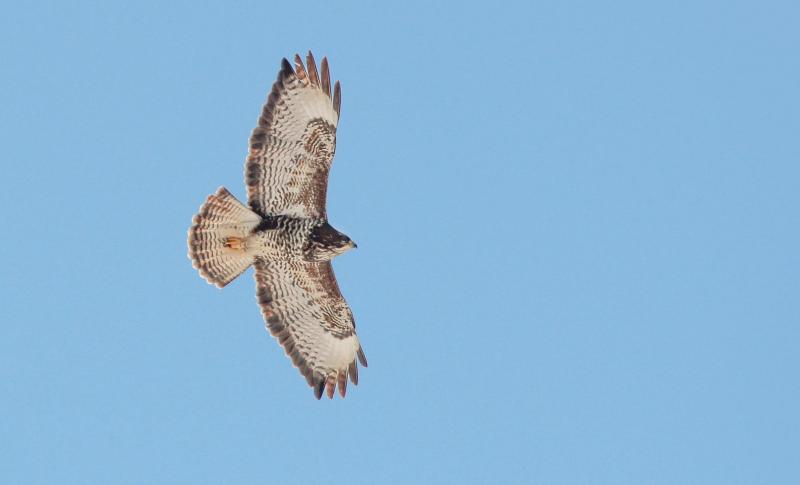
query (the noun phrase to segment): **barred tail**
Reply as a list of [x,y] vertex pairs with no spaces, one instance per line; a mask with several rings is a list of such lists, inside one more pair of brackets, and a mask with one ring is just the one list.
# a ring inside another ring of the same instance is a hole
[[253,253],[248,251],[245,244],[246,239],[261,221],[261,217],[243,205],[224,187],[220,187],[216,193],[209,196],[193,219],[193,224],[188,232],[188,249],[193,265],[208,282],[221,288],[228,284],[249,267],[254,261]]

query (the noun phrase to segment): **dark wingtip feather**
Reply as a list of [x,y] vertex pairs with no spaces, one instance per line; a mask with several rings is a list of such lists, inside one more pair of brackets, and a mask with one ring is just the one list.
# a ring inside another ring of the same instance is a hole
[[329,399],[332,399],[334,395],[336,386],[336,381],[334,376],[333,375],[329,375],[326,380],[326,393]]
[[340,370],[338,374],[338,383],[337,381],[340,396],[345,399],[346,394],[347,378],[345,370]]
[[281,70],[279,74],[280,79],[281,78],[285,78],[294,74],[294,70],[289,62],[286,58],[283,58],[281,64]]
[[307,71],[311,84],[314,85],[319,86],[320,83],[318,75],[315,61],[313,55],[311,51],[309,51],[306,60],[307,67]]
[[368,367],[367,360],[364,353],[362,348],[359,346],[357,353],[358,359],[359,361],[365,368]]
[[314,388],[316,383],[315,382],[313,373],[306,367],[299,368],[302,375],[303,375],[307,382],[310,387]]
[[349,365],[348,370],[348,374],[351,381],[354,385],[358,385],[358,370],[356,360],[354,359]]
[[302,59],[299,54],[295,54],[294,60],[295,64],[295,69],[297,77],[302,80],[307,80],[308,78],[303,63]]
[[320,400],[322,396],[326,381],[323,379],[321,379],[315,384],[314,389],[314,393],[316,400]]
[[337,117],[340,117],[341,95],[341,90],[339,81],[337,80],[335,83],[334,87],[333,102],[334,108],[337,114]]
[[330,98],[331,96],[330,75],[327,57],[323,57],[321,64],[321,87],[324,93]]

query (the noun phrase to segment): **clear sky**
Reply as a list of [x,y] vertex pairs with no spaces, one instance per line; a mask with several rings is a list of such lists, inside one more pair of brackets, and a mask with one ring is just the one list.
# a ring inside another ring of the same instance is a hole
[[[3,484],[440,483],[644,484],[800,484],[800,95],[800,9],[795,2],[502,2],[437,4],[426,2],[261,2],[17,2],[4,6],[0,19],[0,137],[3,146],[0,337],[0,480]],[[308,49],[330,58],[332,75],[343,83],[342,116],[329,192],[330,221],[360,246],[334,262],[339,282],[354,314],[370,366],[345,399],[318,401],[263,326],[250,271],[222,291],[203,282],[186,257],[186,230],[203,199],[223,184],[242,200],[245,143],[283,58]]]

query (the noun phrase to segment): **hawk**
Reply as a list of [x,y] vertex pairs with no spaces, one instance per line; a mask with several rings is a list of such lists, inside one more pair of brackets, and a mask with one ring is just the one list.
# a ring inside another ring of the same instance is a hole
[[188,252],[193,265],[208,282],[222,288],[252,265],[255,269],[256,297],[268,330],[279,342],[319,399],[324,391],[331,399],[337,387],[341,396],[345,396],[348,377],[355,386],[358,382],[357,360],[366,368],[367,362],[356,333],[353,315],[339,289],[331,264],[332,258],[357,246],[349,237],[333,228],[327,221],[326,200],[328,176],[334,155],[341,100],[340,83],[336,81],[332,92],[327,58],[323,58],[318,72],[313,55],[309,51],[305,65],[299,55],[295,55],[294,67],[284,58],[278,75],[251,136],[244,170],[249,204],[244,206],[224,186],[208,198],[194,217],[188,233]]

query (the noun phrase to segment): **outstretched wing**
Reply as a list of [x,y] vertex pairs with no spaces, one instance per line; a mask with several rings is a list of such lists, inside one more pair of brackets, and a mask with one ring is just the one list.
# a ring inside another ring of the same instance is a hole
[[334,156],[341,97],[340,84],[336,81],[331,98],[331,85],[327,59],[323,58],[319,77],[313,55],[309,51],[306,70],[299,55],[295,55],[295,71],[285,58],[279,74],[250,138],[249,152],[245,166],[245,180],[248,190],[248,201],[251,208],[262,215],[281,215],[310,218],[326,218],[326,195],[329,170]]
[[340,292],[330,262],[275,261],[258,258],[254,265],[257,290],[257,299],[265,319],[266,326],[283,347],[286,353],[313,389],[317,398],[326,390],[328,397],[332,398],[337,385],[341,396],[345,396],[348,375],[353,384],[358,384],[357,358],[365,368],[367,363],[356,334],[352,313]]

